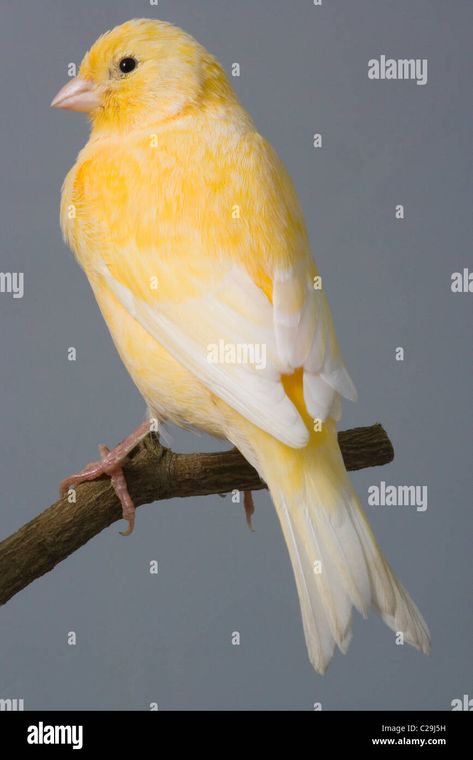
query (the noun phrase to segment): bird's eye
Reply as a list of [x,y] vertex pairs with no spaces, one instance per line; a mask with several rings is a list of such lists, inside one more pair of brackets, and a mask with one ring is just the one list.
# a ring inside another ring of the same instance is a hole
[[119,63],[119,67],[121,72],[125,74],[129,73],[135,69],[137,65],[137,60],[132,57],[126,57],[121,59]]

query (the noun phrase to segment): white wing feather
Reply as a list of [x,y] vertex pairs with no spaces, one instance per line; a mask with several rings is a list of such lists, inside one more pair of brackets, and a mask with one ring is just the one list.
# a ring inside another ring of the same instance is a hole
[[[309,434],[300,414],[285,392],[280,376],[302,367],[305,406],[313,417],[324,420],[331,416],[337,420],[340,415],[340,395],[355,399],[356,392],[343,363],[337,344],[329,309],[324,292],[314,289],[312,281],[302,267],[274,273],[272,303],[242,268],[233,268],[202,297],[188,299],[178,304],[157,301],[152,303],[140,299],[127,287],[115,279],[103,260],[97,267],[111,289],[133,317],[177,359],[200,379],[216,395],[256,425],[290,447],[301,448],[307,443]],[[255,357],[258,350],[260,360],[241,363],[210,360],[211,347],[222,346],[249,347]]]

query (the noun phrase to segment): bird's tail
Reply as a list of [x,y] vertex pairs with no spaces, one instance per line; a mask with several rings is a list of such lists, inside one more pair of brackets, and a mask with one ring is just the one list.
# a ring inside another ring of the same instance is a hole
[[412,599],[394,574],[380,550],[346,472],[339,447],[334,424],[328,421],[321,432],[312,434],[309,444],[303,449],[290,449],[266,434],[258,443],[258,468],[272,495],[290,555],[300,601],[304,631],[310,660],[317,671],[323,674],[332,656],[336,645],[345,653],[351,640],[351,614],[354,605],[365,618],[372,605],[392,630],[403,634],[404,640],[425,653],[430,652],[430,639],[428,627]]

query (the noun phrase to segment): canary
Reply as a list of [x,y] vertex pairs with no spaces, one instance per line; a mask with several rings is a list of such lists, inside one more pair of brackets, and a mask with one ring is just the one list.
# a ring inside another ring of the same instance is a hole
[[[52,106],[89,113],[92,134],[63,183],[60,220],[64,235],[87,276],[119,354],[145,401],[150,417],[200,429],[232,441],[268,484],[289,552],[298,592],[309,658],[315,669],[323,674],[337,646],[344,653],[349,645],[353,606],[365,617],[373,606],[388,625],[421,651],[429,652],[429,632],[421,614],[380,551],[345,470],[336,435],[341,397],[355,399],[355,388],[344,365],[321,280],[311,254],[307,230],[296,192],[280,159],[239,102],[219,62],[188,34],[168,23],[146,19],[129,21],[99,37],[84,58],[77,77],[61,88]],[[123,459],[150,427],[146,422],[113,451],[101,447],[102,459],[64,482],[63,487],[108,473],[123,505],[123,514],[133,528],[134,510],[122,471]]]

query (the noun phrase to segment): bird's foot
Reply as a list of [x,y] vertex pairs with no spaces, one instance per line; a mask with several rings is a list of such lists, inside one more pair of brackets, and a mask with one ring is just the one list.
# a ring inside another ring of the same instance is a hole
[[81,483],[94,480],[100,476],[107,475],[111,478],[111,483],[122,506],[123,517],[128,523],[128,528],[121,535],[127,536],[132,533],[135,521],[135,507],[128,491],[127,485],[123,470],[123,464],[127,456],[146,435],[149,431],[149,423],[145,422],[111,451],[104,445],[99,445],[101,460],[90,463],[81,471],[63,480],[60,486],[60,494],[64,495],[73,487]]

